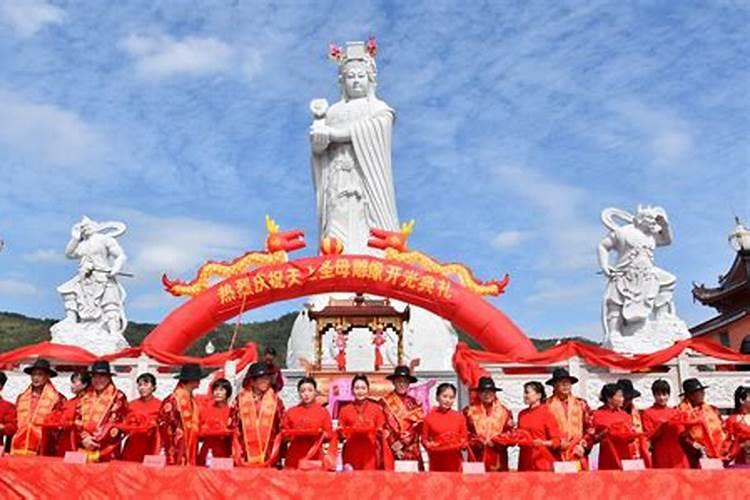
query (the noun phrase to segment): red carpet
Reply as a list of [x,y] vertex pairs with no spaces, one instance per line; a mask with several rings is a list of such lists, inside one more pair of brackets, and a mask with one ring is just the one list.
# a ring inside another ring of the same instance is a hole
[[328,499],[465,499],[491,498],[556,499],[582,498],[595,499],[637,499],[658,498],[659,500],[709,498],[729,500],[750,498],[750,470],[709,471],[671,470],[662,471],[616,472],[610,471],[564,475],[548,473],[513,473],[480,475],[476,476],[450,473],[401,474],[385,472],[334,473],[243,469],[216,471],[195,467],[145,468],[139,464],[117,463],[80,466],[63,464],[59,459],[37,458],[0,458],[0,499],[23,498],[76,498],[80,499],[129,498],[186,500],[192,498],[217,499],[221,498]]

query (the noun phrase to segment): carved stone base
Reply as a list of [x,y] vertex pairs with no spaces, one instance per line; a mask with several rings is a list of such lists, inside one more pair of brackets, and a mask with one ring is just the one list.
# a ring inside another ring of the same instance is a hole
[[677,316],[668,316],[659,320],[649,320],[630,332],[626,331],[624,335],[610,338],[610,342],[604,346],[620,353],[627,354],[648,354],[671,346],[676,342],[690,338],[690,334],[686,323]]
[[81,323],[77,323],[69,319],[65,319],[53,325],[50,329],[52,343],[64,344],[77,346],[97,355],[101,355],[113,353],[121,350],[130,347],[124,336],[120,333],[111,333],[103,328],[98,322]]

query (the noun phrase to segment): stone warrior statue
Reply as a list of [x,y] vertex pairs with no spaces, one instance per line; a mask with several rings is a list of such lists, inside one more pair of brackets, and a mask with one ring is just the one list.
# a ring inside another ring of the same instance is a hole
[[[397,231],[399,226],[392,169],[392,137],[395,111],[376,96],[377,78],[376,54],[377,46],[374,37],[365,42],[348,42],[344,47],[330,46],[329,56],[338,66],[338,81],[340,89],[340,100],[330,106],[325,99],[314,99],[310,104],[313,120],[309,133],[313,179],[318,220],[319,237],[333,236],[343,243],[345,253],[377,255],[379,251],[367,247],[370,229],[375,228]],[[449,323],[423,309],[412,307],[411,320],[405,329],[406,345],[413,346],[415,354],[421,357],[421,367],[428,369],[450,369],[450,357],[458,338]],[[312,359],[314,330],[305,315],[300,315],[294,324],[288,345],[287,367],[298,367],[300,358]],[[329,295],[312,298],[313,305],[318,309],[327,305]]]
[[65,309],[65,318],[51,327],[52,342],[77,345],[97,354],[113,352],[129,346],[123,335],[127,325],[124,307],[125,291],[117,280],[126,261],[126,256],[116,239],[126,232],[126,225],[121,222],[109,222],[99,223],[84,216],[82,220],[73,226],[70,240],[65,251],[66,257],[79,260],[79,269],[77,275],[57,288],[62,297]]
[[[610,208],[604,209],[600,218],[609,231],[598,247],[598,257],[601,270],[608,282],[603,301],[603,321],[605,345],[621,352],[636,353],[652,352],[669,346],[676,341],[690,337],[686,324],[677,317],[673,301],[673,294],[676,284],[675,276],[657,267],[654,262],[654,248],[671,244],[672,236],[666,212],[661,207],[639,206],[634,215],[620,209]],[[615,264],[610,264],[609,255],[614,250],[617,254]],[[617,219],[625,223],[619,226]]]

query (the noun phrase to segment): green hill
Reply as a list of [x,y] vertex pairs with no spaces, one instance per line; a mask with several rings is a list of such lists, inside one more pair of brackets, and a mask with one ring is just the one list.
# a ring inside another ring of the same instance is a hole
[[[255,342],[261,352],[266,347],[270,346],[275,348],[278,354],[277,361],[285,366],[287,343],[297,312],[290,312],[274,320],[241,324],[238,330],[238,336],[235,346],[239,347],[250,341]],[[26,345],[49,340],[49,328],[57,319],[39,319],[8,312],[0,312],[0,353]],[[187,354],[195,356],[204,356],[206,343],[211,339],[218,353],[227,350],[236,326],[224,324],[214,330],[191,346]],[[138,345],[155,326],[155,324],[130,322],[124,335],[131,345]],[[572,339],[532,339],[537,349],[543,350],[551,347],[561,340],[574,340]],[[480,348],[477,342],[463,332],[459,331],[459,339],[476,349]],[[575,340],[592,343],[588,339],[575,338]]]

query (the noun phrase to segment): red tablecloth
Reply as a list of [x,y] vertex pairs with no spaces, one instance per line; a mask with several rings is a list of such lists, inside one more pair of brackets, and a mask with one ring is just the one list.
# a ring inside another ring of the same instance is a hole
[[237,498],[310,499],[332,498],[381,499],[478,499],[482,498],[567,499],[573,498],[658,500],[709,498],[728,500],[746,498],[750,495],[750,470],[707,471],[673,470],[654,470],[627,472],[607,471],[562,475],[551,473],[497,473],[482,475],[464,475],[456,473],[396,473],[383,471],[338,473],[241,469],[217,471],[196,467],[169,467],[162,469],[151,469],[138,464],[118,462],[80,466],[63,464],[60,459],[0,458],[0,499],[18,498],[51,499],[154,498],[169,500]]

